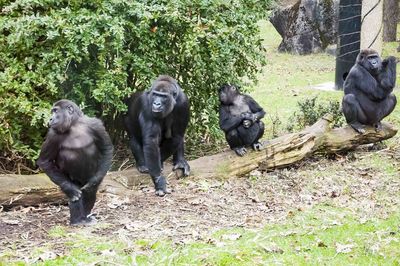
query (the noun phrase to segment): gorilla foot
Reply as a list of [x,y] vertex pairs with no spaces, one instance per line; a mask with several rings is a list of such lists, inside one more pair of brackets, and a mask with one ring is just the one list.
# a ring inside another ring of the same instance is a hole
[[244,154],[248,151],[243,147],[237,147],[239,148],[234,148],[235,153],[239,156],[244,156]]
[[171,190],[167,189],[165,191],[161,190],[156,190],[155,194],[160,197],[162,197],[166,195],[167,194],[171,194]]
[[375,131],[378,132],[382,130],[382,126],[381,122],[379,122],[375,124],[374,123]]
[[356,131],[361,134],[364,134],[366,130],[365,131],[365,126],[358,122],[354,122],[356,123],[349,123],[350,126]]
[[88,217],[82,219],[71,221],[70,220],[70,225],[72,226],[76,226],[85,225],[83,226],[89,225],[93,225],[97,223],[97,219],[93,216],[89,215]]
[[255,142],[257,143],[253,143],[252,146],[253,150],[258,151],[262,151],[260,150],[264,147],[263,146],[260,142]]
[[154,178],[153,177],[153,181],[155,185],[155,190],[156,190],[155,194],[158,196],[165,196],[165,194],[167,194],[171,193],[166,187],[166,180],[164,176],[159,176]]
[[141,166],[137,166],[137,170],[141,173],[148,173],[149,171],[149,170],[146,166],[140,165]]
[[173,169],[173,171],[175,171],[179,169],[181,169],[183,172],[182,176],[189,176],[190,172],[190,167],[186,160],[181,160],[174,164]]

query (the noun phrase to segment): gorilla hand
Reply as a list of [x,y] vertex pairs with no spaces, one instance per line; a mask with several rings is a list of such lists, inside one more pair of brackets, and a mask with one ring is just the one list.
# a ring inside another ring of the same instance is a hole
[[244,119],[243,121],[243,125],[245,128],[249,128],[253,123],[252,121],[248,119]]
[[258,116],[257,115],[252,113],[246,112],[247,113],[242,113],[241,116],[244,120],[249,120],[253,123],[254,123],[258,120]]
[[81,191],[91,191],[95,189],[97,189],[97,188],[99,184],[95,178],[92,179],[88,181],[90,182],[87,182],[81,189]]
[[70,182],[65,182],[60,185],[61,189],[67,196],[72,202],[78,201],[81,198],[82,192],[77,186]]
[[190,167],[186,160],[183,160],[176,162],[173,167],[173,171],[180,169],[182,170],[182,175],[179,175],[179,177],[182,177],[189,176],[190,172]]

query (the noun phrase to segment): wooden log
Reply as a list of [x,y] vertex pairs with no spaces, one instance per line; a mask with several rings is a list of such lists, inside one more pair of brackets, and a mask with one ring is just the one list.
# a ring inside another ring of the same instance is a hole
[[[0,175],[0,206],[7,208],[18,206],[35,206],[44,203],[65,204],[67,203],[67,199],[60,189],[49,178],[46,174],[42,173],[43,174],[27,175],[13,175],[15,174]],[[116,173],[110,173],[105,178],[100,187],[99,191],[122,196],[128,196],[133,192],[125,187],[121,182],[117,180],[119,175]],[[126,170],[126,174],[130,173]]]
[[390,124],[382,121],[382,130],[378,132],[372,127],[366,127],[366,132],[361,135],[349,126],[332,129],[330,126],[333,120],[331,115],[326,115],[313,125],[299,132],[295,133],[287,134],[271,140],[263,142],[264,147],[262,151],[249,153],[242,157],[238,157],[231,151],[226,152],[210,156],[203,157],[190,162],[195,177],[204,178],[211,176],[219,176],[221,177],[246,174],[255,169],[266,170],[285,167],[298,162],[316,152],[333,153],[353,149],[359,145],[378,142],[393,137],[398,131]]
[[[189,162],[192,170],[190,178],[201,179],[212,177],[224,178],[230,176],[238,176],[246,174],[253,170],[258,168],[266,170],[284,167],[300,161],[316,152],[333,153],[346,150],[350,150],[362,144],[373,143],[393,137],[398,132],[391,124],[383,122],[381,131],[377,132],[373,127],[367,127],[365,134],[359,134],[349,126],[331,129],[332,116],[326,115],[313,125],[299,132],[287,134],[271,140],[263,142],[264,146],[260,152],[249,152],[243,157],[237,156],[233,151],[229,150],[213,155],[202,157]],[[66,202],[65,197],[45,174],[24,176],[18,175],[6,175],[0,176],[0,205],[7,207],[18,205],[35,205],[48,202]],[[109,173],[103,182],[100,191],[128,197],[134,188],[141,184],[151,185],[151,178],[146,174],[141,174],[136,169],[132,168],[127,170]],[[171,165],[166,164],[163,169],[168,179],[174,178]]]

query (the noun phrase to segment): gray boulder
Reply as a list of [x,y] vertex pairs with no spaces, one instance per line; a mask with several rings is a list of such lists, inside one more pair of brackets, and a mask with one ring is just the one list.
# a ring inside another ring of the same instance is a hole
[[324,51],[329,44],[336,44],[337,38],[338,12],[339,0],[298,0],[295,4],[284,7],[279,7],[274,10],[270,17],[270,21],[274,26],[283,39],[279,46],[278,50],[282,52],[289,52],[303,55],[313,53]]

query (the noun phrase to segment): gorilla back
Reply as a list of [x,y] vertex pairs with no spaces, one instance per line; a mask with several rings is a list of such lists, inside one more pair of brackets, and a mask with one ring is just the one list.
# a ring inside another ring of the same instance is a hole
[[124,118],[124,124],[129,137],[130,147],[136,162],[137,170],[143,173],[147,172],[151,175],[156,191],[156,195],[162,196],[167,193],[165,177],[161,174],[163,162],[173,154],[173,169],[182,169],[185,176],[189,175],[190,171],[190,167],[184,157],[184,136],[189,120],[189,104],[188,100],[175,79],[166,75],[160,75],[153,83],[149,91],[134,93],[126,102],[128,107],[128,111]]

